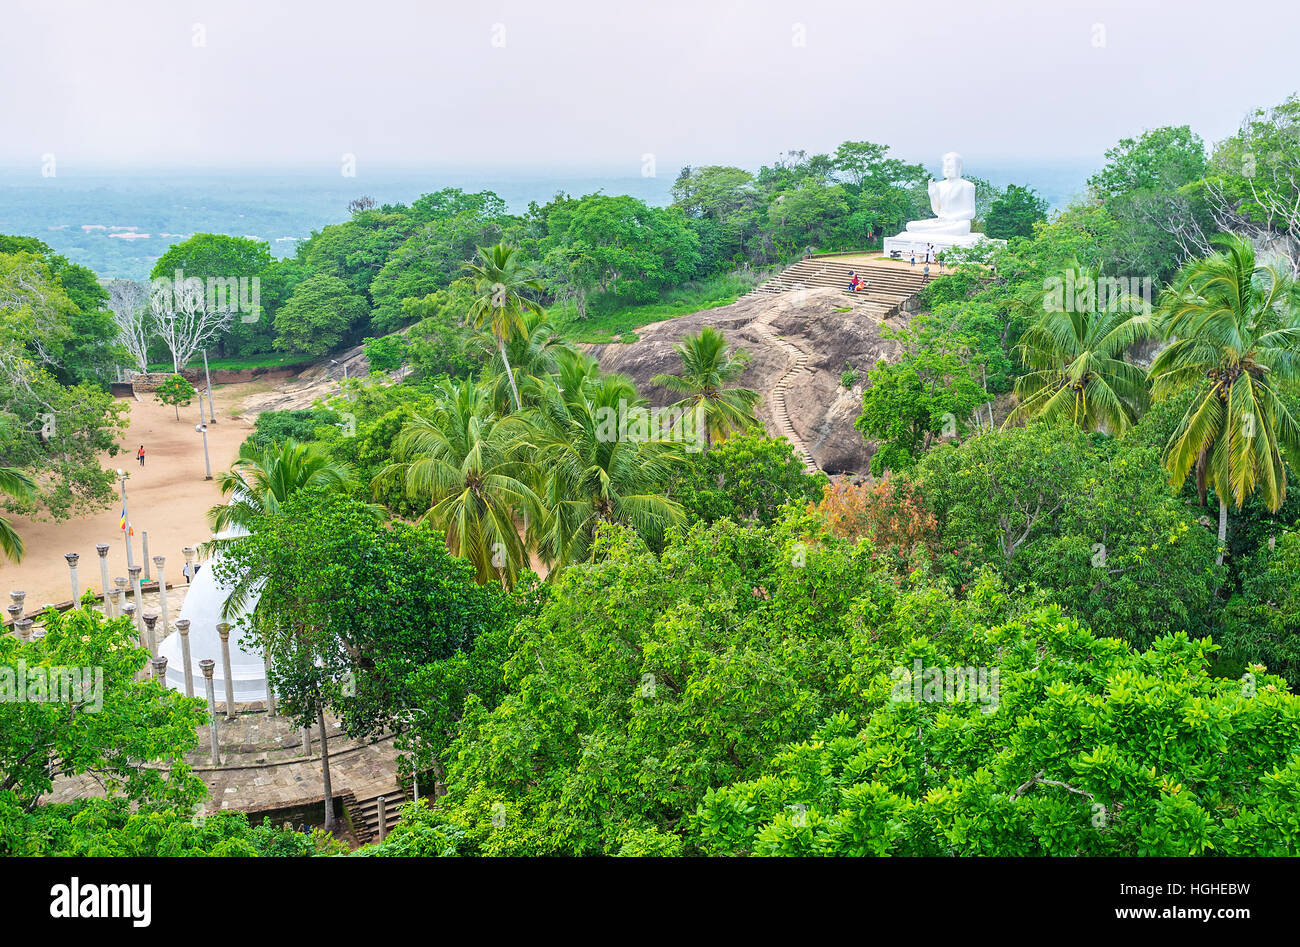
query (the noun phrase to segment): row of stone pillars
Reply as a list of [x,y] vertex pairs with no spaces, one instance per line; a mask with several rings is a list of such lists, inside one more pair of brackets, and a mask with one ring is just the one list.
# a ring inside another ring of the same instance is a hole
[[[219,765],[219,743],[217,723],[217,707],[214,678],[215,661],[207,657],[198,663],[205,680],[206,697],[209,708],[209,720],[213,766]],[[225,717],[229,722],[236,718],[233,678],[229,644],[230,626],[228,622],[219,622],[216,627],[221,641],[223,674],[225,683]],[[180,636],[186,697],[194,697],[194,687],[191,656],[188,636],[190,620],[180,618],[175,625]],[[154,680],[164,683],[168,659],[164,656],[154,656],[150,662]],[[268,717],[275,717],[277,709],[268,669],[266,679]],[[310,726],[301,729],[305,756],[311,757],[312,738]]]
[[[109,544],[97,544],[103,593],[104,615],[110,619],[126,616],[135,624],[141,646],[149,651],[153,679],[165,683],[167,659],[158,655],[158,647],[169,626],[164,556],[154,556],[152,560],[157,570],[162,628],[157,629],[159,614],[142,612],[142,576],[148,580],[147,533],[144,539],[145,566],[133,565],[128,567],[129,577],[117,577],[110,589],[107,561]],[[225,683],[225,715],[228,721],[236,719],[234,689],[229,643],[230,624],[221,621],[216,626],[221,642],[223,672]],[[209,658],[200,661],[199,666],[206,680],[213,765],[219,765],[219,749],[216,718],[217,714],[213,676],[215,661]],[[25,643],[32,639],[33,620],[25,617],[25,590],[10,591],[11,603],[7,608],[19,639]],[[194,697],[194,685],[189,638],[190,620],[178,618],[174,627],[180,636],[186,697]],[[81,589],[78,577],[79,553],[65,553],[65,559],[68,563],[74,606],[79,602]],[[277,710],[267,662],[266,671],[268,716],[275,717]],[[302,733],[305,756],[310,757],[312,740],[310,727],[303,727]],[[192,569],[196,553],[195,547],[184,547],[186,566]],[[127,600],[130,593],[135,601]]]

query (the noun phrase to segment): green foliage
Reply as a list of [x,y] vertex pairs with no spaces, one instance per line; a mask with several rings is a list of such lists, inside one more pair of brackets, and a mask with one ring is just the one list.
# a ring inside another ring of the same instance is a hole
[[[60,383],[69,386],[84,383],[102,385],[124,354],[116,342],[116,330],[110,315],[104,307],[109,295],[91,270],[70,261],[36,238],[0,235],[0,257],[9,257],[9,264],[17,263],[18,272],[0,260],[0,309],[8,320],[14,306],[33,305],[44,314],[29,341],[39,344],[42,361]],[[41,275],[32,280],[32,268]],[[24,274],[26,279],[14,280]]]
[[217,564],[221,574],[266,576],[249,633],[258,644],[270,648],[273,678],[284,712],[307,724],[322,706],[333,707],[347,733],[359,738],[394,729],[405,733],[403,746],[425,767],[441,751],[470,693],[483,705],[495,706],[504,642],[499,636],[479,644],[480,636],[507,632],[517,615],[516,607],[498,587],[478,585],[471,565],[449,554],[441,538],[425,526],[396,522],[382,524],[368,505],[338,493],[314,488],[301,491],[258,519],[255,533],[231,548],[229,561]]
[[1007,419],[1008,425],[1035,418],[1051,423],[1065,420],[1085,430],[1121,434],[1135,422],[1148,401],[1146,372],[1124,358],[1129,347],[1156,334],[1149,306],[1126,292],[1118,295],[1097,269],[1086,270],[1072,261],[1059,276],[1049,277],[1043,290],[1032,295],[1026,305],[1035,318],[1017,344],[1017,354],[1026,371],[1014,384],[1018,403]]
[[990,433],[930,451],[916,470],[928,507],[938,518],[940,542],[939,568],[960,588],[970,584],[982,563],[991,563],[1009,582],[1033,586],[1103,634],[1116,634],[1141,647],[1168,632],[1204,633],[1214,625],[1215,593],[1223,575],[1214,562],[1214,536],[1198,524],[1196,515],[1162,480],[1155,450],[1085,435],[1074,427],[1033,426]]
[[322,428],[334,428],[344,421],[338,412],[325,408],[310,408],[263,412],[258,415],[254,427],[254,431],[246,441],[258,447],[268,447],[292,440],[303,443],[316,439]]
[[1193,248],[1202,248],[1206,235],[1216,231],[1202,192],[1207,163],[1203,140],[1187,126],[1166,126],[1146,131],[1136,139],[1126,137],[1106,153],[1107,165],[1087,182],[1092,195],[1119,224],[1111,238],[1101,245],[1107,271],[1167,279]]
[[648,302],[666,287],[681,283],[695,275],[700,264],[699,237],[687,224],[685,216],[675,208],[653,208],[630,196],[589,195],[579,200],[558,200],[550,206],[547,221],[549,236],[541,245],[546,264],[580,299],[593,292],[605,292],[627,302]]
[[[36,490],[36,483],[32,478],[22,471],[15,468],[0,467],[0,495],[18,501],[26,500],[33,496]],[[6,519],[0,517],[0,553],[16,562],[21,561],[25,551],[25,546],[21,537]]]
[[12,809],[0,795],[0,852],[6,855],[61,857],[300,857],[341,854],[347,845],[316,829],[310,835],[272,826],[266,819],[259,825],[250,825],[244,812],[226,811],[201,816],[184,809],[150,806],[133,810],[121,799],[83,799],[72,803],[45,805],[30,813]]
[[697,333],[687,335],[674,348],[682,362],[682,375],[658,374],[651,379],[651,384],[665,388],[672,393],[685,396],[672,406],[677,409],[695,413],[705,436],[706,445],[723,439],[733,430],[742,429],[755,421],[754,410],[762,395],[750,389],[729,385],[742,374],[748,362],[748,355],[742,351],[733,352],[721,332],[706,325]]
[[[1042,610],[1007,623],[971,622],[961,635],[938,640],[918,636],[894,650],[898,671],[878,674],[865,690],[868,721],[864,727],[846,714],[833,717],[810,739],[787,746],[764,776],[709,793],[699,818],[704,850],[712,854],[829,855],[1169,856],[1291,854],[1299,824],[1300,763],[1292,751],[1300,729],[1300,698],[1286,692],[1284,680],[1260,674],[1248,682],[1213,678],[1205,672],[1212,645],[1179,635],[1159,639],[1144,653],[1112,639],[1099,638],[1053,610]],[[917,698],[908,679],[917,661],[924,668],[970,668],[998,674],[992,701],[985,692],[964,691],[966,699]]]
[[[473,258],[477,247],[493,245],[508,237],[516,223],[506,213],[504,200],[492,192],[467,193],[451,188],[422,196],[405,211],[406,221],[400,225],[408,234],[398,247],[391,251],[368,286],[373,305],[373,329],[387,333],[405,324],[404,301],[448,288],[459,275],[464,261]],[[385,231],[379,239],[385,242],[390,235]]]
[[985,220],[985,232],[990,238],[1003,239],[1032,237],[1035,224],[1046,220],[1048,204],[1031,188],[1010,184],[1004,194],[993,202]]
[[1300,291],[1288,275],[1257,259],[1252,244],[1244,238],[1229,235],[1217,241],[1222,250],[1184,266],[1161,305],[1161,328],[1171,343],[1158,354],[1150,367],[1154,397],[1160,399],[1192,388],[1197,394],[1167,446],[1165,462],[1172,484],[1181,485],[1195,466],[1200,496],[1211,485],[1224,504],[1230,501],[1238,509],[1257,489],[1269,510],[1279,509],[1286,492],[1286,464],[1300,467],[1300,423],[1291,413],[1283,396],[1300,390],[1300,363],[1295,356],[1300,335]]
[[[203,704],[153,682],[135,680],[149,654],[138,646],[133,625],[127,617],[108,621],[97,612],[79,607],[62,614],[49,609],[42,617],[46,635],[25,643],[12,635],[0,635],[0,807],[13,818],[19,810],[34,811],[41,795],[51,790],[54,774],[95,776],[110,794],[134,803],[190,808],[206,791],[187,765],[184,755],[198,744],[195,729],[204,719]],[[0,831],[12,839],[10,827]]]
[[852,682],[845,679],[856,659],[849,636],[854,623],[850,603],[860,595],[867,614],[874,614],[873,595],[886,593],[870,572],[870,553],[832,540],[796,547],[805,524],[751,530],[724,521],[677,536],[659,559],[628,529],[602,528],[593,562],[563,571],[542,614],[521,622],[505,672],[506,694],[494,710],[468,704],[458,738],[446,754],[448,791],[431,814],[442,833],[457,833],[456,849],[463,854],[575,854],[695,851],[689,819],[710,788],[760,774],[776,747],[805,737],[831,709],[856,704]]
[[485,389],[468,380],[445,389],[428,414],[414,414],[403,427],[393,446],[394,462],[380,472],[371,486],[377,494],[396,485],[403,485],[408,499],[429,498],[419,520],[440,530],[451,553],[465,558],[474,566],[478,581],[510,584],[529,563],[524,541],[515,523],[516,512],[538,521],[541,505],[530,483],[535,479],[525,454],[527,427],[522,417],[496,414]]
[[392,372],[402,367],[408,345],[406,337],[395,334],[378,338],[367,338],[363,340],[363,349],[371,371],[384,372]]
[[708,451],[690,455],[689,462],[673,480],[671,494],[682,506],[688,523],[711,523],[722,518],[771,526],[783,507],[792,503],[800,507],[820,499],[826,475],[807,473],[802,462],[784,439],[772,439],[755,430],[732,436]]
[[1264,543],[1242,567],[1242,591],[1227,604],[1222,642],[1228,656],[1244,664],[1263,664],[1272,672],[1285,677],[1292,690],[1300,689],[1300,546],[1300,533],[1288,531],[1271,543]]
[[971,420],[974,409],[989,399],[987,393],[975,379],[969,359],[951,348],[949,342],[939,335],[905,331],[901,336],[904,350],[899,360],[892,363],[881,360],[869,374],[870,383],[863,395],[863,411],[854,426],[865,436],[880,441],[871,461],[871,472],[878,477],[888,470],[902,471],[910,468],[936,436],[953,437],[965,435],[972,427]]
[[366,319],[368,310],[364,299],[351,291],[343,279],[323,274],[318,274],[304,280],[295,287],[290,298],[275,316],[276,346],[282,350],[317,355],[323,355],[337,348],[354,328]]
[[182,279],[230,279],[257,280],[260,311],[242,314],[215,341],[218,356],[228,356],[264,353],[272,349],[276,316],[280,308],[289,298],[294,286],[304,275],[293,261],[277,261],[271,254],[268,243],[247,238],[208,233],[199,233],[168,248],[156,261],[151,272],[151,279],[175,280],[178,270]]
[[173,406],[176,413],[176,418],[179,422],[179,406],[190,406],[197,392],[190,382],[179,374],[171,374],[162,382],[157,385],[154,392],[156,400],[161,404]]

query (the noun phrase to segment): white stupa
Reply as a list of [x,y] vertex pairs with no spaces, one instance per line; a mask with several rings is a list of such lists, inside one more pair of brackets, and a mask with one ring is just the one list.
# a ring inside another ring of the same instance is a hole
[[[217,580],[214,567],[221,557],[214,554],[192,579],[178,618],[190,620],[189,645],[195,697],[205,697],[205,682],[198,662],[208,658],[215,662],[214,689],[217,701],[224,704],[226,694],[221,644],[216,626],[222,619],[221,612],[231,589]],[[260,653],[242,648],[239,620],[256,606],[259,596],[254,592],[245,608],[224,619],[230,623],[230,652],[235,702],[265,701],[267,692],[264,662]],[[159,646],[159,656],[167,658],[166,684],[173,689],[184,692],[185,682],[180,633],[173,631]],[[231,529],[213,537],[221,539],[248,535],[243,529]]]

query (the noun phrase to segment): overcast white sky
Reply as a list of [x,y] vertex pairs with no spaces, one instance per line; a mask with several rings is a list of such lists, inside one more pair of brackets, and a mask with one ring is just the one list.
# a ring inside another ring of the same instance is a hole
[[1233,6],[1221,0],[1052,1],[848,0],[510,0],[0,0],[0,165],[38,165],[43,154],[56,154],[61,170],[83,166],[325,166],[353,153],[359,167],[492,165],[538,171],[559,166],[635,171],[649,152],[661,168],[724,162],[754,167],[786,149],[828,150],[844,139],[871,139],[930,165],[951,148],[979,161],[1097,158],[1118,139],[1161,124],[1190,124],[1209,141],[1229,135],[1249,108],[1277,104],[1300,86],[1295,52],[1300,35],[1300,2],[1267,0]]

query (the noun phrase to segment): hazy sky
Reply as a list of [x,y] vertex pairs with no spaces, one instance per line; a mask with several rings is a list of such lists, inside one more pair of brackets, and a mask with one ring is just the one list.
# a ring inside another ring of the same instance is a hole
[[0,0],[0,164],[38,168],[44,154],[54,154],[61,170],[87,166],[328,166],[354,154],[359,178],[367,167],[505,165],[536,171],[563,165],[636,174],[649,153],[664,174],[688,163],[760,164],[788,147],[827,151],[844,139],[870,139],[933,165],[943,150],[962,150],[969,162],[1097,158],[1118,139],[1161,124],[1188,124],[1210,141],[1229,135],[1250,108],[1277,104],[1300,86],[1294,50],[1300,34],[1300,5],[1293,0],[1263,0],[1235,7],[1220,0],[1085,2],[1050,0],[956,3],[949,0],[640,0],[459,0]]

